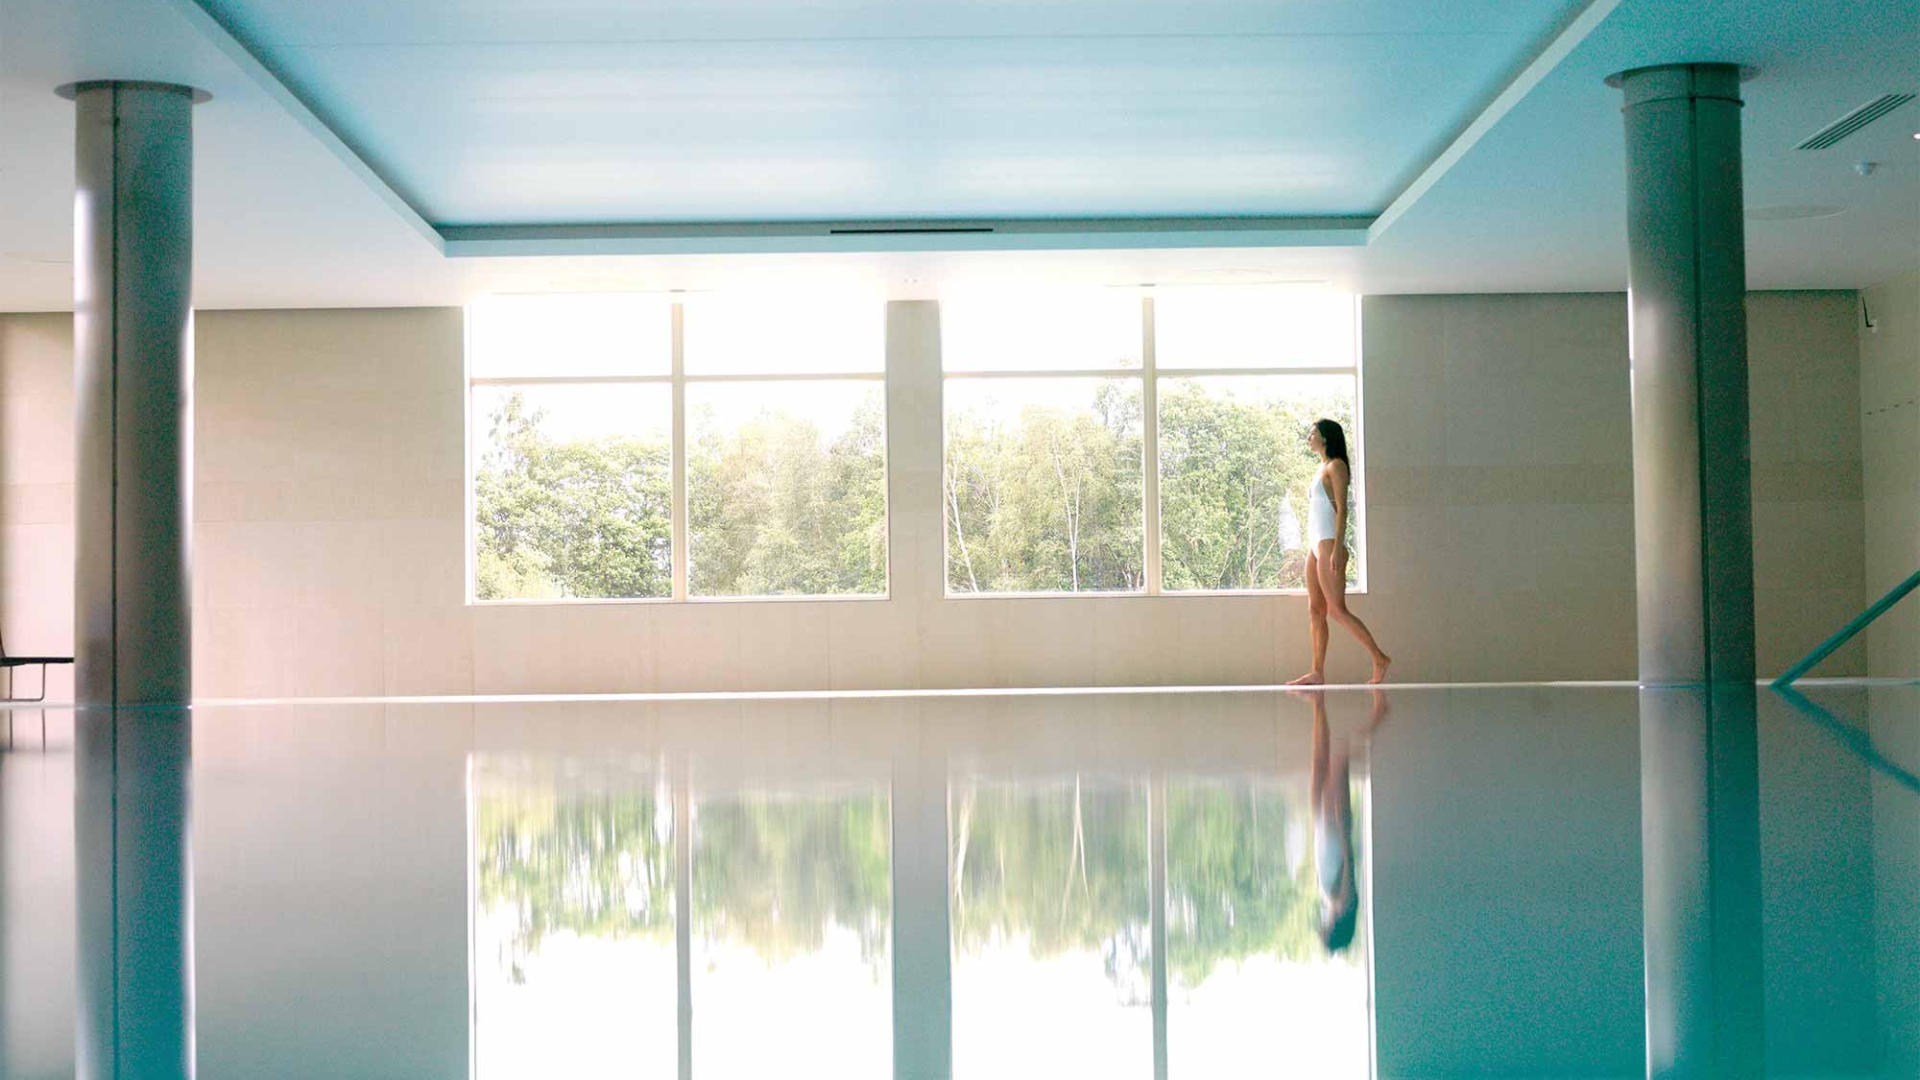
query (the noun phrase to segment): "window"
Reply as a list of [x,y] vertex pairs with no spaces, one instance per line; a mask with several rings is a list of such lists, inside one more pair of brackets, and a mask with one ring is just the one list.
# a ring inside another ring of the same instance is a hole
[[475,600],[752,598],[782,596],[878,596],[887,593],[887,546],[883,313],[878,301],[812,296],[703,295],[685,298],[631,294],[495,297],[474,305],[469,319],[473,522],[471,586]]
[[961,297],[942,305],[946,447],[945,485],[948,590],[952,593],[1127,592],[1145,588],[1142,452],[1143,425],[1138,294],[1120,289],[1016,296]]
[[1349,586],[1361,584],[1356,308],[1352,296],[1298,287],[1237,286],[1187,289],[1096,289],[957,298],[942,307],[946,411],[944,490],[948,593],[1179,592],[1304,589],[1307,495],[1319,461],[1305,441],[1314,419],[1333,418],[1347,431],[1355,478],[1349,525]]

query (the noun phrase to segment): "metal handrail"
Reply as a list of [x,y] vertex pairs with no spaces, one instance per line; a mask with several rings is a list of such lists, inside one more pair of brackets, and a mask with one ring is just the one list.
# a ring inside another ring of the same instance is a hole
[[1920,586],[1920,571],[1916,571],[1913,575],[1897,586],[1836,634],[1825,641],[1811,653],[1772,682],[1771,686],[1776,689],[1784,689],[1843,645],[1900,600]]

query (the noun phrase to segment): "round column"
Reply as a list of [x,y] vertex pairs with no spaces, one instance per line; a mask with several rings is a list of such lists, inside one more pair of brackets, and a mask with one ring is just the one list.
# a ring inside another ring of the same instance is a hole
[[192,106],[208,96],[189,87],[150,82],[96,81],[59,88],[76,105],[75,294],[76,430],[76,703],[185,705],[191,697],[190,559],[192,464]]
[[195,1074],[189,776],[191,745],[190,559],[192,460],[192,106],[208,96],[189,87],[147,82],[97,80],[59,88],[76,106],[75,291],[76,467],[75,497],[76,697],[77,1076],[187,1078]]
[[1752,538],[1739,67],[1715,62],[1632,69],[1608,80],[1624,91],[1628,194],[1629,302],[1640,680],[1655,683],[1749,682],[1754,680]]
[[1642,836],[1647,1075],[1651,1078],[1761,1078],[1764,1073],[1750,461],[1739,67],[1715,62],[1631,69],[1607,80],[1624,92],[1628,195],[1629,297],[1642,774]]

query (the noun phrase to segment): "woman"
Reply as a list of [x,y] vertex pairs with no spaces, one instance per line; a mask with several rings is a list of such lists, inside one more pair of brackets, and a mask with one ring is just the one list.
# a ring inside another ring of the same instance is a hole
[[1344,543],[1349,515],[1350,464],[1342,426],[1331,419],[1319,419],[1312,425],[1307,443],[1322,461],[1309,490],[1307,580],[1312,658],[1311,671],[1292,680],[1289,685],[1323,685],[1329,634],[1329,616],[1346,627],[1372,656],[1372,684],[1383,683],[1392,659],[1381,650],[1365,624],[1347,608],[1345,595],[1348,552]]

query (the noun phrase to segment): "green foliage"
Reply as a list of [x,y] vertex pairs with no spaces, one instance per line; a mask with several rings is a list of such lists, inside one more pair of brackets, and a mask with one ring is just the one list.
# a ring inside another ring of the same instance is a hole
[[[1076,778],[1068,783],[955,785],[949,865],[953,946],[974,954],[998,942],[1022,941],[1037,958],[1073,951],[1099,951],[1116,986],[1135,990],[1148,961],[1149,879],[1146,789],[1140,784],[1094,784]],[[891,857],[888,801],[883,794],[861,794],[816,798],[747,796],[702,800],[696,810],[692,916],[704,939],[744,944],[771,962],[817,952],[831,927],[852,929],[869,964],[884,958],[891,928]],[[557,796],[549,792],[483,791],[475,814],[479,901],[483,911],[509,910],[516,915],[507,957],[516,975],[548,934],[667,940],[674,930],[673,829],[668,801],[661,791],[618,791]],[[1298,962],[1324,955],[1314,928],[1319,904],[1310,858],[1289,869],[1285,843],[1289,823],[1304,835],[1308,812],[1301,794],[1230,784],[1170,783],[1167,813],[1169,971],[1179,985],[1196,987],[1221,965],[1264,954]]]
[[884,403],[877,387],[863,398],[847,431],[827,445],[816,423],[781,410],[763,412],[730,431],[716,421],[710,406],[690,410],[688,475],[690,592],[708,596],[878,594],[886,592],[886,517]]
[[657,597],[671,594],[671,505],[670,447],[659,441],[635,437],[604,437],[555,442],[540,431],[541,409],[528,410],[522,392],[507,394],[490,417],[488,447],[476,469],[475,506],[476,595],[481,599],[576,597]]
[[[1138,384],[1128,380],[1103,381],[1087,410],[1032,404],[1007,423],[986,410],[958,409],[948,415],[945,484],[949,588],[957,592],[1138,590],[1144,581],[1141,409]],[[1169,377],[1159,383],[1163,583],[1167,590],[1304,588],[1306,498],[1320,461],[1305,444],[1310,423],[1324,415],[1353,430],[1352,399],[1342,395],[1286,398],[1240,397],[1214,391],[1203,382]],[[1358,526],[1358,503],[1350,505],[1349,544]],[[1358,581],[1358,559],[1348,566],[1349,584]]]
[[[1159,383],[1163,582],[1167,590],[1198,590],[1304,588],[1306,503],[1321,461],[1305,443],[1309,427],[1318,417],[1332,418],[1354,432],[1350,397],[1245,398],[1214,392],[1202,381],[1168,378]],[[1358,519],[1358,504],[1350,500],[1347,543],[1352,546]],[[1348,584],[1358,581],[1358,558],[1348,563]],[[1293,531],[1283,539],[1282,527]]]
[[956,592],[991,592],[1137,590],[1143,586],[1141,408],[1138,383],[1130,379],[1099,382],[1089,409],[1029,405],[1008,425],[988,411],[956,410],[948,416],[945,479],[949,587]]
[[1074,950],[1113,950],[1143,932],[1150,918],[1146,791],[1139,785],[1114,786],[1087,784],[1076,777],[1071,783],[1034,786],[969,785],[954,796],[951,872],[953,938],[958,951],[975,952],[994,940],[1025,938],[1036,957]]
[[[876,389],[861,402],[848,431],[826,445],[816,424],[781,410],[762,413],[730,432],[714,422],[711,410],[697,409],[690,417],[688,476],[690,589],[695,595],[882,594],[886,588],[887,541],[883,401]],[[489,440],[476,474],[476,592],[480,599],[583,597],[659,597],[671,595],[671,448],[660,440],[628,436],[556,441],[541,431],[542,413],[516,392],[504,397],[489,419]]]
[[1168,967],[1173,980],[1190,988],[1203,982],[1219,965],[1263,954],[1300,962],[1326,955],[1315,930],[1319,896],[1310,858],[1291,871],[1286,860],[1285,831],[1290,821],[1298,828],[1309,828],[1305,801],[1290,800],[1277,791],[1239,785],[1170,785],[1168,801]]
[[[1141,401],[1137,381],[1100,380],[1086,408],[1031,404],[1009,420],[988,410],[957,409],[948,418],[944,488],[949,587],[958,592],[1132,591],[1144,587]],[[884,594],[887,542],[884,402],[876,389],[861,402],[847,431],[828,442],[813,421],[774,408],[729,428],[702,406],[688,416],[689,586],[696,596]],[[541,432],[542,414],[516,392],[505,396],[489,418],[489,437],[476,474],[476,591],[479,598],[664,597],[671,593],[670,448],[661,439],[627,436],[556,440]],[[1328,415],[1353,429],[1350,397],[1235,397],[1198,380],[1163,378],[1159,398],[1163,576],[1167,590],[1303,588],[1308,490],[1319,463],[1304,442],[1311,420]],[[1355,501],[1349,520],[1349,546],[1360,515]],[[1358,558],[1348,566],[1349,584],[1358,580]]]
[[878,794],[818,799],[747,796],[700,803],[697,812],[693,873],[695,930],[710,940],[746,943],[765,959],[778,960],[819,951],[829,927],[843,926],[857,933],[863,958],[874,964],[884,957],[891,920],[889,825],[886,799]]
[[479,902],[483,910],[512,909],[517,915],[508,961],[518,982],[527,956],[537,952],[547,934],[560,931],[586,936],[670,939],[674,931],[672,842],[667,809],[650,791],[556,797],[550,793],[490,793],[478,800],[476,819]]

